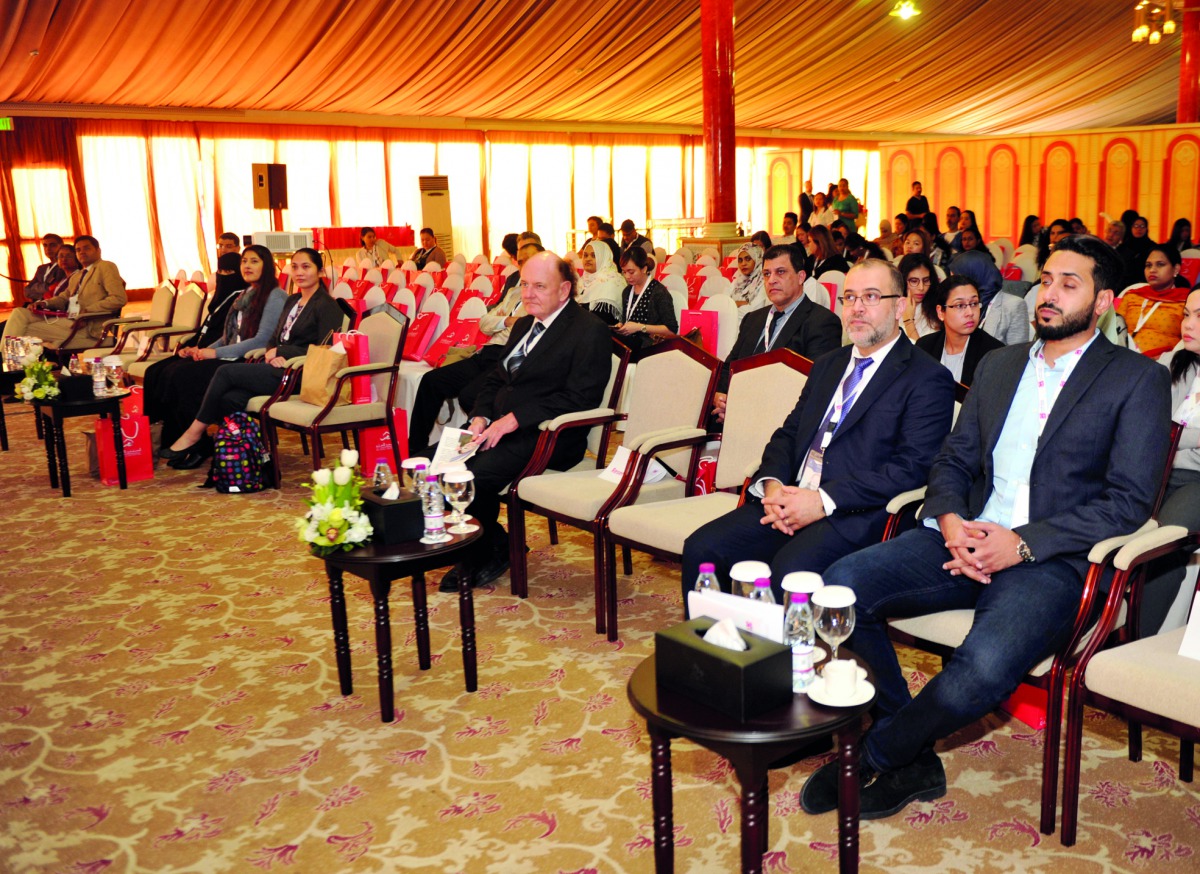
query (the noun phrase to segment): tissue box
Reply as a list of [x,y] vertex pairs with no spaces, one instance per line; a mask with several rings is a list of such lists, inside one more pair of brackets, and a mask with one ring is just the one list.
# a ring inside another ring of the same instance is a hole
[[419,540],[424,534],[424,521],[420,497],[411,491],[401,490],[398,499],[386,500],[380,496],[382,492],[370,487],[362,490],[362,510],[367,516],[374,531],[372,542],[379,544],[390,545]]
[[92,380],[91,376],[79,375],[64,376],[58,375],[58,379],[60,391],[60,397],[62,401],[73,401],[90,400],[94,399]]
[[744,651],[733,651],[705,642],[701,637],[716,621],[710,618],[698,618],[656,632],[656,680],[660,687],[688,697],[742,722],[791,703],[792,699],[791,648],[745,631],[738,632],[749,647]]

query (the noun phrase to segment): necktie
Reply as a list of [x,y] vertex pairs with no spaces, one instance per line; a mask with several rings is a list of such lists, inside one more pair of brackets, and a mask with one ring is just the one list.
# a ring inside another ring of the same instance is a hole
[[777,310],[773,309],[769,316],[765,340],[761,337],[754,351],[754,354],[765,352],[772,348],[777,332],[781,326],[783,313]]
[[837,423],[831,423],[837,407],[832,406],[814,436],[797,479],[803,487],[808,482],[813,483],[809,487],[815,488],[820,479],[820,472],[823,465],[823,453],[828,440],[845,419],[856,397],[857,390],[861,382],[866,368],[873,363],[873,359],[866,357],[855,361],[854,370],[843,380],[841,393],[842,401],[840,415]]
[[515,374],[521,366],[527,355],[529,347],[545,329],[545,325],[540,322],[535,322],[529,333],[521,344],[515,351],[509,359],[508,364],[508,369],[510,374]]

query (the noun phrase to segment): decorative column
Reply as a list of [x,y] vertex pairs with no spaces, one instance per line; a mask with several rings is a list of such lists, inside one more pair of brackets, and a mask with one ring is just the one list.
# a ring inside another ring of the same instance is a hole
[[734,87],[734,21],[732,0],[701,0],[702,72],[704,135],[706,166],[706,237],[732,237],[736,235],[736,177]]
[[1180,69],[1176,122],[1181,123],[1195,123],[1200,120],[1200,10],[1184,9],[1182,25]]

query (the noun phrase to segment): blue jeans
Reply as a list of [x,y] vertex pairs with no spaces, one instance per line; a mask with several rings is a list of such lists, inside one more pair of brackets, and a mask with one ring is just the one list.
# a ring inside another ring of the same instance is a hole
[[[883,773],[906,765],[935,742],[993,711],[1019,684],[1027,672],[1044,657],[1064,645],[1070,634],[1082,592],[1082,577],[1062,559],[1015,565],[992,576],[993,582],[986,586],[941,569],[950,556],[940,532],[921,526],[891,541],[870,546],[835,563],[823,574],[826,585],[845,585],[856,591],[856,629],[846,645],[870,664],[876,675],[875,722],[864,741],[864,753],[873,768]],[[975,609],[974,622],[968,636],[939,674],[931,679],[914,699],[910,695],[886,626],[889,619],[967,608]]]

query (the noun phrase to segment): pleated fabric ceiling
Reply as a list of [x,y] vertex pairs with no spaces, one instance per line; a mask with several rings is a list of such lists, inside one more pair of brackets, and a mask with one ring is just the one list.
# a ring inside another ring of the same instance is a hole
[[[476,2],[327,0],[5,0],[0,21],[0,105],[11,115],[30,103],[239,111],[350,113],[473,125],[530,121],[698,126],[702,121],[700,0],[480,0]],[[892,2],[745,0],[736,4],[737,125],[745,129],[963,134],[1046,131],[1174,121],[1179,55],[1179,34],[1156,46],[1131,43],[1132,13],[1128,2],[917,0],[923,14],[905,23],[886,14]]]

